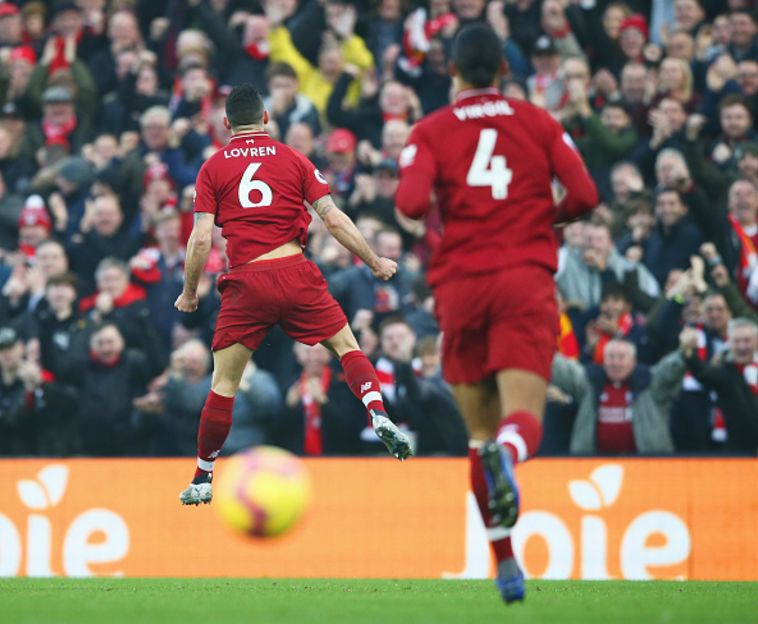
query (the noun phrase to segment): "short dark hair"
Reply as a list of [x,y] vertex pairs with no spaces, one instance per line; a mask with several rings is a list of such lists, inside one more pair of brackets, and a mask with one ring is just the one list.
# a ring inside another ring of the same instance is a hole
[[719,114],[726,108],[734,106],[742,106],[752,118],[752,112],[748,103],[741,95],[734,93],[724,96],[719,102]]
[[47,280],[46,287],[57,286],[62,285],[71,287],[75,290],[77,289],[78,279],[76,275],[69,272],[53,275]]
[[267,84],[273,77],[282,76],[297,80],[297,74],[290,64],[283,62],[270,64],[266,71],[265,77]]
[[483,24],[473,24],[463,27],[456,37],[452,58],[462,79],[473,87],[481,88],[491,86],[503,62],[502,47],[500,40],[492,28]]
[[621,284],[613,282],[607,282],[603,287],[602,292],[601,301],[605,301],[608,299],[621,299],[628,303],[631,302],[629,294],[626,288]]
[[262,98],[257,88],[250,84],[244,83],[234,87],[227,97],[225,108],[226,115],[233,129],[243,126],[260,124],[262,121],[264,109]]
[[654,199],[657,203],[658,198],[662,195],[667,194],[675,194],[681,204],[686,204],[684,197],[682,193],[679,189],[672,186],[662,186],[657,188],[655,192]]

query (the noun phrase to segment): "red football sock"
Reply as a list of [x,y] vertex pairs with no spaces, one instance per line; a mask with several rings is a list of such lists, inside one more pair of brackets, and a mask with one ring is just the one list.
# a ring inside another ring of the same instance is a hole
[[541,422],[531,413],[526,411],[519,411],[513,413],[501,421],[496,438],[498,443],[504,447],[510,454],[514,464],[523,462],[535,455],[539,448],[543,431]]
[[514,557],[509,530],[499,526],[490,528],[490,517],[486,481],[477,448],[470,446],[469,451],[470,477],[470,484],[478,505],[492,549],[498,562]]
[[208,395],[201,416],[198,434],[198,467],[195,474],[195,478],[206,476],[213,472],[214,461],[221,449],[231,427],[234,398],[220,395],[211,390]]
[[375,369],[362,351],[356,350],[343,355],[340,361],[344,371],[346,382],[355,396],[363,402],[368,412],[369,425],[371,425],[371,411],[387,412],[383,404],[380,388]]

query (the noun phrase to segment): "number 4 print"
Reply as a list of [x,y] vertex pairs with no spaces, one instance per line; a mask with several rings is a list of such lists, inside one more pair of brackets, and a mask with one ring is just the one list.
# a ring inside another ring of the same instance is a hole
[[507,198],[509,185],[512,180],[513,174],[512,170],[508,169],[505,156],[499,155],[493,155],[497,139],[497,131],[493,129],[483,129],[480,133],[477,149],[467,175],[466,181],[469,186],[476,187],[490,187],[493,199],[502,200]]
[[[240,205],[244,208],[266,207],[272,205],[273,195],[270,186],[261,180],[254,179],[255,174],[263,163],[250,163],[246,169],[241,179],[238,189],[238,198]],[[251,201],[250,194],[254,191],[259,192],[261,196],[258,202]]]

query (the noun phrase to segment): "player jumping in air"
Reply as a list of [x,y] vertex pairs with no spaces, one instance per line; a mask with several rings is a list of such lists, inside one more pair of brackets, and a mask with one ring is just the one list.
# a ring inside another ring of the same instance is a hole
[[[431,262],[428,277],[435,296],[436,311],[442,332],[443,370],[466,422],[470,440],[470,480],[498,565],[497,585],[506,602],[524,599],[524,577],[513,555],[509,530],[518,518],[519,496],[512,466],[537,452],[542,433],[541,421],[559,323],[553,275],[558,261],[553,223],[575,218],[596,207],[597,191],[582,162],[560,125],[545,111],[530,104],[501,96],[496,86],[507,68],[501,54],[502,44],[491,29],[481,24],[463,28],[456,39],[451,66],[456,94],[454,103],[424,118],[414,128],[400,157],[401,180],[395,201],[403,215],[419,220],[429,209],[431,190],[435,191],[444,227],[442,241]],[[567,192],[565,197],[556,207],[550,183],[556,176]]]
[[197,176],[194,206],[195,222],[186,253],[184,289],[174,305],[179,311],[194,312],[198,305],[197,287],[210,250],[214,223],[223,228],[231,270],[218,280],[221,303],[212,344],[214,367],[211,389],[202,410],[199,428],[197,469],[190,485],[179,496],[183,505],[211,502],[213,465],[231,427],[233,403],[245,366],[268,332],[277,323],[291,338],[309,345],[321,343],[339,358],[348,385],[366,407],[372,427],[392,455],[402,460],[412,454],[408,438],[387,418],[374,368],[360,349],[341,308],[328,292],[326,282],[319,269],[302,255],[311,218],[303,202],[310,203],[331,234],[343,245],[368,265],[376,277],[386,281],[396,273],[396,262],[376,255],[352,222],[332,201],[326,179],[304,155],[270,138],[264,128],[269,119],[258,90],[248,84],[235,87],[227,97],[225,124],[234,133],[229,142],[205,163]]

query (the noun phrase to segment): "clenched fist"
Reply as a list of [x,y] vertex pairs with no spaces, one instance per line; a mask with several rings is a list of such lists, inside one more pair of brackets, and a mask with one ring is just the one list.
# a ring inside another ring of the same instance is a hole
[[373,275],[379,279],[384,280],[388,280],[397,273],[397,263],[389,258],[380,257],[372,270]]

